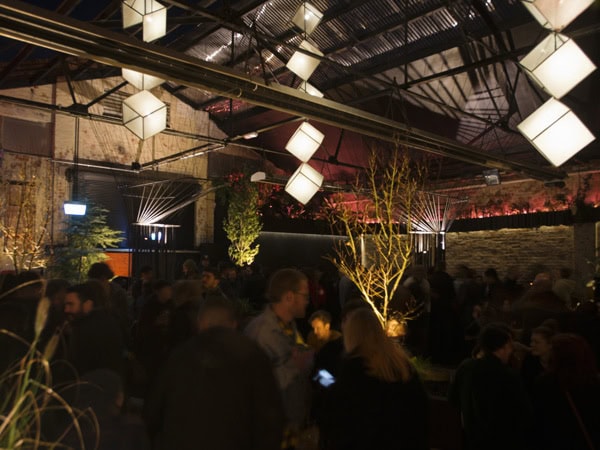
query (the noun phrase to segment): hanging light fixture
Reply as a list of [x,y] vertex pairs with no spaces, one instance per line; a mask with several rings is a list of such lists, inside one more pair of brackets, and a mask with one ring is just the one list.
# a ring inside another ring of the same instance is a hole
[[300,166],[289,179],[285,187],[285,191],[301,203],[304,204],[308,203],[310,200],[320,188],[323,182],[324,178],[321,174],[309,165],[303,162]]
[[[319,59],[308,55],[302,52],[296,51],[292,56],[286,65],[288,68],[303,80],[308,80],[314,71],[320,63]],[[299,48],[318,56],[324,56],[322,52],[317,48],[305,40],[303,40],[300,45]]]
[[520,61],[520,65],[524,68],[529,76],[534,80],[547,92],[555,98],[561,98],[597,68],[573,40],[566,36],[558,33],[551,33]]
[[132,85],[140,90],[150,90],[162,84],[165,80],[157,77],[129,69],[122,68],[122,77]]
[[569,24],[586,9],[595,2],[592,0],[523,0],[522,3],[539,23],[545,28],[556,31],[560,31]]
[[86,210],[87,208],[85,203],[76,201],[67,201],[69,202],[64,202],[63,206],[65,215],[71,215],[82,216],[86,214]]
[[149,92],[144,90],[124,100],[122,105],[124,125],[141,139],[144,140],[164,130],[166,126],[167,108],[165,104]]
[[299,85],[298,90],[305,92],[310,95],[321,98],[325,97],[324,96],[324,94],[312,85],[306,81],[304,81]]
[[288,151],[303,162],[307,162],[320,146],[324,138],[324,134],[307,122],[303,122],[288,141],[285,147]]
[[126,28],[142,23],[143,31],[143,41],[150,42],[166,35],[166,23],[167,13],[166,7],[157,1],[153,0],[123,0],[122,5],[123,27]]
[[297,27],[303,31],[308,36],[319,24],[323,17],[323,15],[316,7],[309,3],[305,1],[299,8],[292,19],[292,23]]
[[551,98],[516,127],[544,157],[554,165],[558,167],[595,139],[594,135],[587,128],[569,108],[558,100]]

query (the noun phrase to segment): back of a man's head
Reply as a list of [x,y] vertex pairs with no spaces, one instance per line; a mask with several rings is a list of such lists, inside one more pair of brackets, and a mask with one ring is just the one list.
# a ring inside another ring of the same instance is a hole
[[111,269],[106,263],[103,262],[93,263],[88,272],[88,278],[92,279],[101,280],[109,280],[114,277],[114,273]]
[[234,304],[229,300],[225,298],[215,298],[207,298],[201,305],[198,311],[197,321],[198,327],[198,331],[203,331],[217,327],[222,327],[235,329],[237,326],[237,312]]
[[285,268],[277,271],[270,278],[266,293],[266,297],[270,303],[279,303],[287,292],[299,289],[303,280],[307,280],[307,277],[301,271],[290,268]]
[[503,347],[512,340],[512,334],[508,326],[498,323],[492,323],[485,326],[480,332],[478,340],[479,346],[485,355],[490,355]]

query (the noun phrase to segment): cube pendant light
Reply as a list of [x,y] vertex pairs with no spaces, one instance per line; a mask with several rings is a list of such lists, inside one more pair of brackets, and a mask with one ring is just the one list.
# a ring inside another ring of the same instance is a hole
[[311,33],[318,25],[322,19],[323,15],[316,7],[309,3],[306,2],[301,5],[292,19],[292,23],[300,29],[307,35]]
[[554,165],[558,167],[595,139],[593,135],[587,128],[569,108],[558,100],[551,98],[516,127],[543,156]]
[[[307,81],[320,63],[319,59],[298,51],[296,51],[292,56],[286,65],[288,68],[303,80]],[[315,46],[304,40],[301,43],[299,47],[300,48],[314,54],[322,57],[323,53],[318,50]]]
[[307,162],[320,146],[324,138],[324,134],[307,122],[303,122],[286,144],[285,148],[291,153],[303,162]]
[[325,97],[324,96],[324,94],[312,85],[306,81],[304,81],[299,85],[298,90],[305,92],[310,95],[321,98]]
[[123,122],[126,127],[141,139],[144,140],[164,130],[166,126],[167,109],[166,105],[148,91],[142,91],[123,101],[122,110],[123,108]]
[[530,77],[534,80],[547,92],[556,98],[561,98],[597,68],[593,63],[572,39],[558,33],[551,33],[520,61],[520,65],[524,68]]
[[320,188],[323,182],[324,177],[317,171],[309,165],[303,162],[300,166],[289,179],[284,190],[301,203],[304,204],[308,203],[313,196]]
[[570,23],[586,9],[593,4],[594,0],[523,0],[523,4],[540,24],[545,28],[556,31],[560,31]]
[[153,0],[123,0],[122,5],[123,27],[126,28],[142,23],[143,29],[143,41],[150,42],[166,35],[166,22],[167,12],[166,7],[157,1]]
[[122,74],[123,78],[136,88],[140,90],[150,90],[162,84],[165,80],[157,77],[139,72],[129,69],[122,68]]

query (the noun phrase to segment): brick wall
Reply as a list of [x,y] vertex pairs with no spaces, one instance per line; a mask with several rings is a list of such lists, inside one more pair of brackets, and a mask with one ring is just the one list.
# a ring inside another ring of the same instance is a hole
[[[464,264],[482,274],[484,270],[490,267],[496,268],[502,279],[506,273],[507,268],[514,267],[523,275],[531,271],[534,267],[543,265],[551,269],[558,269],[562,267],[581,268],[581,264],[575,264],[574,228],[570,226],[557,226],[532,229],[505,229],[490,231],[484,231],[453,233],[448,233],[446,239],[446,259],[449,273],[454,274],[459,264]],[[573,274],[578,278],[585,277],[580,268],[580,273]]]

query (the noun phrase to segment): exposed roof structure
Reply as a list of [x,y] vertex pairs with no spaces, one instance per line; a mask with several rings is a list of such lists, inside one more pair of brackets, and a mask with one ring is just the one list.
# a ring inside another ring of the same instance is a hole
[[[192,1],[161,0],[168,8],[168,35],[148,45],[140,40],[141,28],[122,29],[120,0],[38,0],[34,1],[2,0],[0,12],[0,88],[53,83],[58,77],[76,80],[119,75],[123,66],[166,78],[163,88],[194,108],[206,110],[232,140],[268,151],[264,154],[282,167],[293,170],[295,161],[280,154],[300,119],[308,118],[327,135],[314,160],[329,181],[342,180],[352,169],[365,163],[364,149],[374,140],[404,142],[436,169],[430,173],[437,181],[479,179],[484,168],[498,168],[505,177],[524,177],[548,180],[564,176],[565,171],[600,170],[600,145],[597,139],[559,169],[552,167],[519,133],[515,127],[549,97],[529,80],[516,62],[547,34],[518,0],[312,0],[324,18],[307,40],[324,54],[309,82],[326,95],[322,100],[297,90],[301,80],[285,67],[305,36],[289,22],[302,2],[298,0]],[[563,98],[595,136],[600,136],[600,84],[597,70]],[[600,7],[596,3],[563,31],[599,66]],[[256,130],[258,137],[249,142],[240,137]]]

